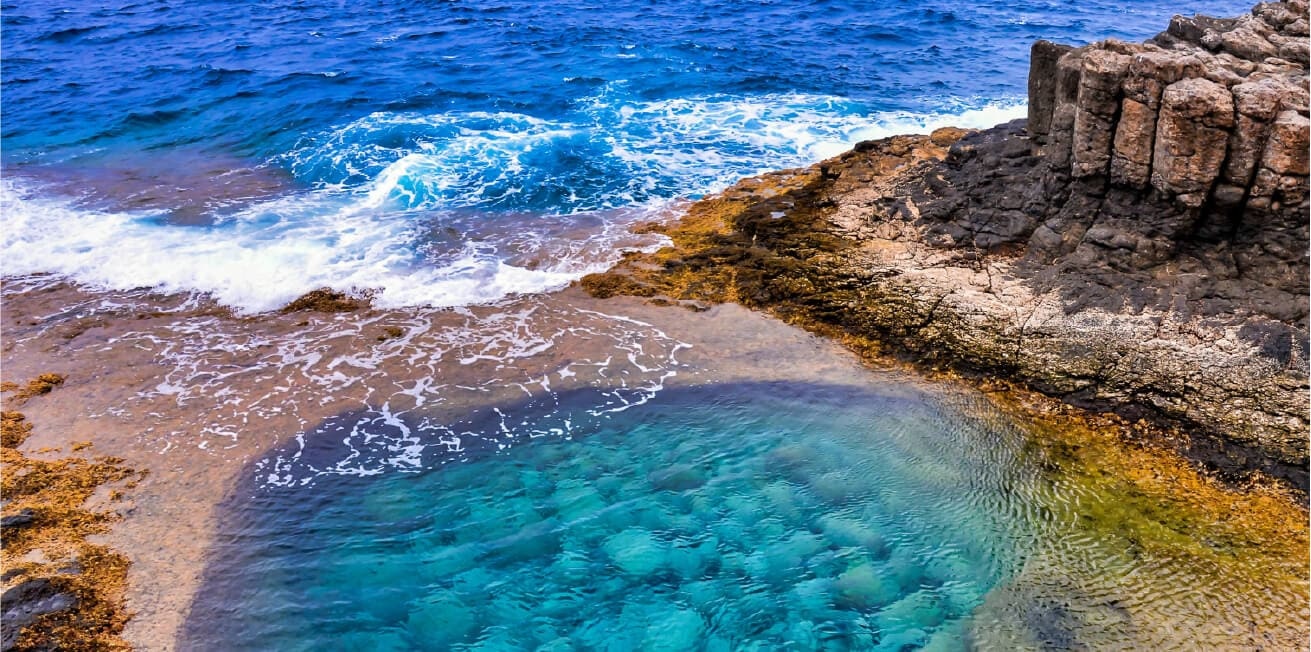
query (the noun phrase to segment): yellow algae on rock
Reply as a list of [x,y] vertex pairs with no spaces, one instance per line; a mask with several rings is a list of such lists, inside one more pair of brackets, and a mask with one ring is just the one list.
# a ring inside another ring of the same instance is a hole
[[[119,635],[130,616],[123,607],[129,561],[122,554],[87,540],[89,536],[106,532],[117,514],[89,509],[85,503],[100,486],[118,483],[130,489],[142,475],[124,466],[121,459],[110,457],[70,457],[52,460],[33,458],[18,449],[33,429],[20,412],[6,410],[0,423],[0,497],[4,499],[0,554],[6,611],[5,644],[15,650],[59,649],[64,650],[125,650],[131,648]],[[44,374],[7,400],[17,404],[46,393],[64,381],[59,375]],[[123,496],[120,490],[111,491],[111,500]],[[9,613],[22,614],[9,621]]]

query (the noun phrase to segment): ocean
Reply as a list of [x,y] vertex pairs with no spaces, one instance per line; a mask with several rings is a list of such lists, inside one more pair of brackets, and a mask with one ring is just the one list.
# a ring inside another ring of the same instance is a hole
[[1141,39],[1162,30],[1173,12],[1242,13],[1242,2],[1112,2],[798,2],[289,2],[254,4],[160,1],[107,6],[35,0],[3,4],[3,233],[0,252],[6,277],[50,272],[93,287],[203,293],[244,312],[269,311],[318,286],[372,292],[381,307],[484,303],[514,294],[550,291],[613,263],[622,249],[656,246],[658,241],[628,233],[634,222],[668,218],[678,201],[714,192],[745,175],[816,162],[861,140],[946,126],[985,127],[1023,115],[1028,46],[1038,37],[1076,44],[1102,38]]

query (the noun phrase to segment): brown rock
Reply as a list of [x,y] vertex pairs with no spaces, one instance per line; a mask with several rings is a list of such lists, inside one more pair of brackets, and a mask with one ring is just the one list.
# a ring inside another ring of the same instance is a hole
[[1220,34],[1230,30],[1236,21],[1235,19],[1221,19],[1200,15],[1189,17],[1176,15],[1172,20],[1165,34],[1185,42],[1215,50],[1220,47]]
[[1072,146],[1072,176],[1079,177],[1106,174],[1110,160],[1115,129],[1114,118],[1120,106],[1121,85],[1131,60],[1129,56],[1102,49],[1090,48],[1082,57],[1082,67],[1077,98]]
[[1280,111],[1280,105],[1285,91],[1282,79],[1271,77],[1261,79],[1234,86],[1231,91],[1235,101],[1235,107],[1238,113],[1263,121],[1271,121]]
[[1223,178],[1226,182],[1241,186],[1250,184],[1264,148],[1269,128],[1268,122],[1239,113],[1236,118],[1235,128],[1230,135],[1228,146],[1228,158],[1223,171]]
[[1307,176],[1310,171],[1308,165],[1308,149],[1311,145],[1311,123],[1306,116],[1290,110],[1280,113],[1272,125],[1261,163],[1262,167],[1280,175],[1289,176]]
[[1252,10],[1252,14],[1260,19],[1275,29],[1281,29],[1299,19],[1300,15],[1293,10],[1286,2],[1266,2],[1256,5]]
[[1279,56],[1279,48],[1268,39],[1273,33],[1269,25],[1257,17],[1247,16],[1237,19],[1234,29],[1221,33],[1220,38],[1220,43],[1223,50],[1241,58],[1253,61],[1259,61],[1272,56]]
[[1266,77],[1234,86],[1231,90],[1237,113],[1235,127],[1230,136],[1228,147],[1228,159],[1223,172],[1226,182],[1244,187],[1251,183],[1264,149],[1271,122],[1279,112],[1283,98],[1289,94],[1285,79],[1278,77]]
[[940,147],[948,147],[954,144],[962,138],[970,133],[969,130],[953,127],[943,127],[933,131],[929,138],[931,143]]
[[1171,84],[1164,92],[1154,148],[1151,179],[1153,187],[1165,192],[1190,196],[1184,200],[1188,205],[1199,206],[1198,195],[1204,197],[1220,174],[1226,151],[1229,130],[1234,124],[1233,99],[1228,90],[1216,83],[1203,79],[1193,78]]
[[1277,47],[1277,56],[1286,60],[1305,65],[1311,62],[1311,51],[1308,46],[1308,42],[1305,36],[1290,36],[1272,35],[1269,39],[1271,43]]
[[1149,182],[1157,115],[1154,109],[1145,104],[1126,97],[1123,101],[1119,120],[1116,129],[1110,172],[1113,181],[1138,188],[1145,188]]

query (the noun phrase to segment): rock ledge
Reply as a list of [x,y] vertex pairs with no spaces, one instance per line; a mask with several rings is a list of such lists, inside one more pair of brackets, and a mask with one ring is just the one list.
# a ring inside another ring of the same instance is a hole
[[1181,427],[1190,433],[1191,456],[1224,471],[1262,470],[1306,491],[1308,454],[1308,53],[1306,0],[1258,4],[1250,15],[1232,19],[1175,17],[1167,31],[1141,45],[1107,41],[1076,49],[1039,40],[1032,48],[1029,118],[975,133],[953,130],[867,142],[810,168],[762,175],[693,205],[681,224],[665,228],[677,246],[654,255],[635,255],[608,274],[584,280],[584,286],[666,300],[732,300],[869,341],[920,363],[1014,380],[1073,404]]

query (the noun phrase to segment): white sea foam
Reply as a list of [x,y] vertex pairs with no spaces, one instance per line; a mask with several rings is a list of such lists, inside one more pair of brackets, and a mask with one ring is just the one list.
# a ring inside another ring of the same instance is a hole
[[465,305],[495,301],[508,295],[550,291],[613,263],[623,247],[648,248],[660,241],[628,235],[628,227],[667,208],[675,198],[718,191],[743,176],[775,168],[802,165],[839,153],[857,141],[902,133],[926,132],[940,126],[986,127],[1022,115],[1022,102],[1002,102],[942,114],[870,113],[842,98],[809,95],[717,96],[638,102],[610,88],[580,106],[568,120],[550,121],[514,113],[374,114],[327,132],[286,155],[284,162],[313,189],[251,205],[207,228],[169,224],[161,213],[93,211],[12,178],[0,182],[0,205],[5,221],[0,246],[4,276],[54,273],[88,285],[116,289],[151,287],[164,292],[199,292],[245,312],[268,311],[320,286],[373,292],[380,307]]
[[[651,324],[626,316],[580,309],[542,297],[530,297],[496,306],[447,309],[418,308],[289,318],[274,317],[265,322],[218,317],[208,311],[176,312],[180,305],[143,292],[85,292],[63,288],[79,319],[102,319],[110,325],[92,347],[74,347],[75,355],[89,355],[111,375],[130,368],[155,370],[154,374],[127,373],[126,385],[138,388],[131,396],[118,395],[89,416],[132,429],[139,444],[162,455],[199,450],[224,459],[278,449],[259,464],[262,485],[306,484],[323,475],[374,475],[390,471],[411,472],[463,459],[470,453],[504,450],[541,437],[569,438],[592,429],[616,413],[652,400],[685,367],[678,355],[689,346]],[[39,328],[10,344],[41,349],[64,336],[48,329],[67,323],[66,315],[32,316]],[[157,314],[155,319],[137,320],[141,313]],[[175,314],[160,318],[158,309]]]
[[201,228],[161,224],[157,214],[104,212],[77,208],[68,200],[36,196],[10,179],[0,183],[0,207],[6,223],[0,238],[0,270],[6,277],[51,272],[87,285],[118,290],[149,286],[165,293],[200,292],[248,313],[274,310],[302,294],[321,287],[372,292],[380,308],[413,305],[454,306],[487,303],[514,294],[539,293],[558,289],[584,274],[604,269],[617,258],[617,250],[605,257],[605,242],[596,242],[577,259],[565,255],[535,269],[510,264],[494,244],[466,243],[457,251],[434,260],[425,259],[418,226],[405,213],[372,211],[340,193],[311,193],[256,205],[216,226]]

